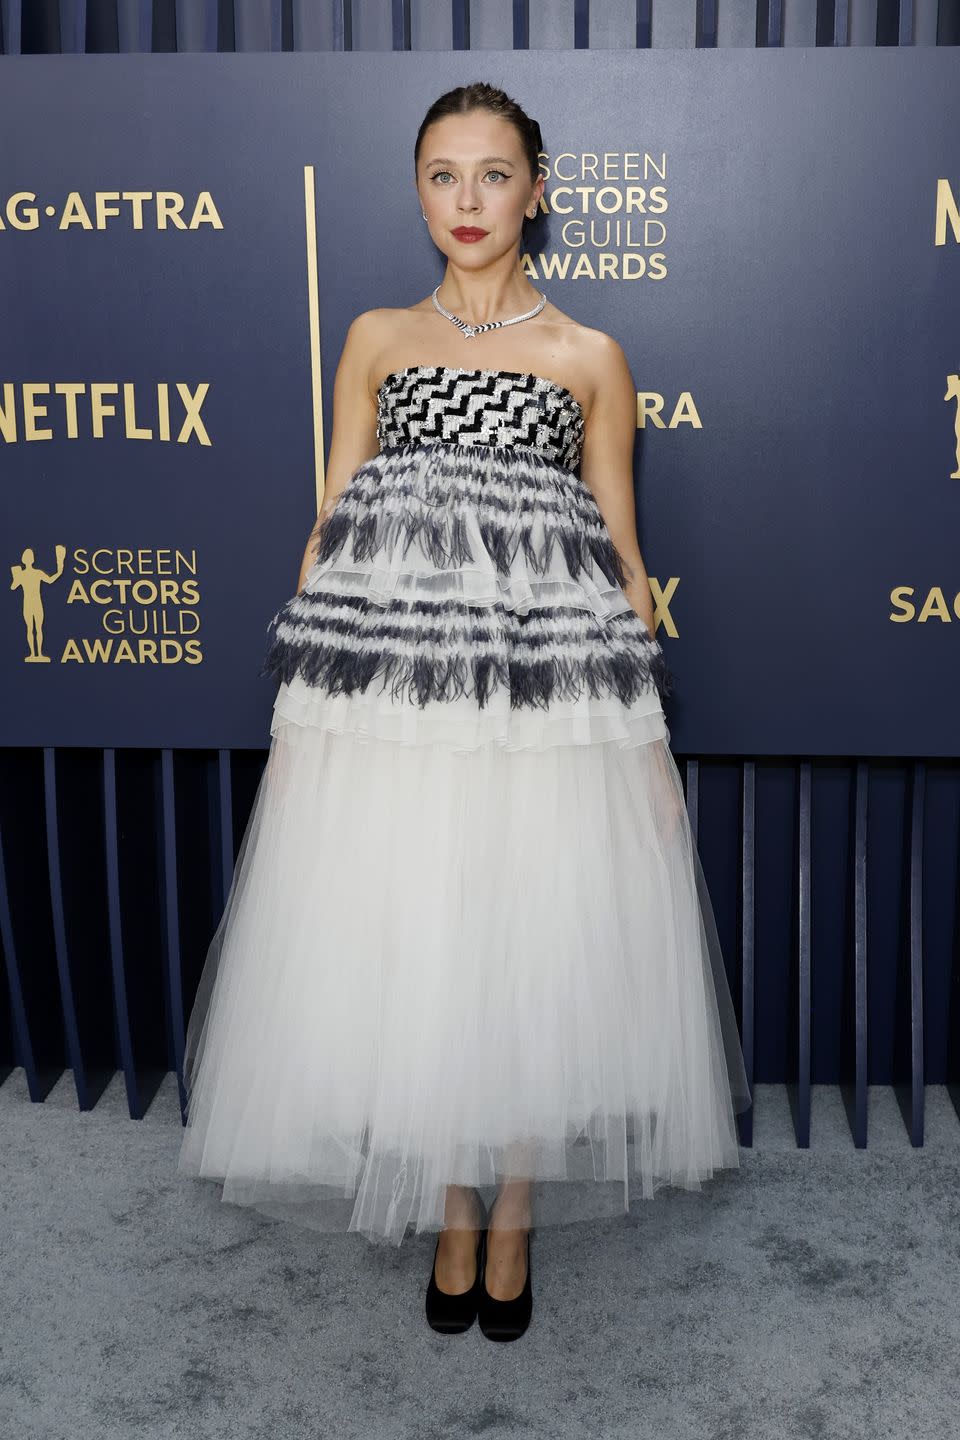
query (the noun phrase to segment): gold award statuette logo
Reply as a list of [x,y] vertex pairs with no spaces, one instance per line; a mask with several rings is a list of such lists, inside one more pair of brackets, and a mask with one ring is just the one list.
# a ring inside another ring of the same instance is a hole
[[[20,589],[26,637],[25,663],[97,664],[194,665],[203,662],[200,609],[201,596],[196,550],[164,547],[76,547],[69,554],[66,545],[55,545],[56,568],[51,574],[37,566],[33,548],[24,548],[20,563],[11,565],[11,590]],[[70,633],[55,640],[53,656],[44,653],[44,586],[58,581],[69,571],[65,585],[57,588],[64,598]]]
[[22,612],[27,634],[27,653],[24,657],[25,663],[49,663],[51,657],[43,653],[43,631],[44,609],[41,585],[56,582],[63,573],[66,546],[58,543],[55,547],[56,569],[51,575],[35,565],[34,551],[28,547],[23,550],[20,564],[11,566],[12,580],[10,590],[20,588],[22,592]]
[[[889,593],[890,604],[895,608],[888,614],[889,621],[899,624],[914,622],[922,624],[932,621],[950,623],[960,619],[960,591],[955,591],[951,596],[952,584],[946,592],[941,584],[928,585],[926,589],[909,584],[895,586]],[[960,480],[960,372],[947,374],[947,388],[942,400],[955,403],[954,424],[955,449],[954,453],[955,469],[949,474],[949,479]]]
[[960,373],[948,374],[948,384],[944,399],[945,403],[952,400],[957,403],[954,418],[955,446],[955,457],[956,467],[949,478],[960,479]]

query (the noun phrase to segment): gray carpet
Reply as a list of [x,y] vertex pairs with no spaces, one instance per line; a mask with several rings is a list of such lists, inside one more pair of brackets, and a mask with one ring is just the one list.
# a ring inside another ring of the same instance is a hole
[[400,1248],[374,1246],[358,1235],[322,1236],[220,1202],[218,1187],[175,1174],[181,1126],[172,1074],[143,1122],[129,1120],[120,1074],[92,1113],[79,1114],[69,1072],[43,1105],[30,1105],[20,1069],[0,1089],[3,1172],[0,1230],[0,1440],[207,1440],[287,1440],[488,1437],[623,1437],[630,1440],[797,1440],[801,1437],[954,1437],[960,1434],[960,1382],[955,1350],[960,1314],[960,1124],[943,1088],[927,1090],[927,1144],[913,1150],[892,1091],[872,1089],[870,1148],[854,1150],[837,1090],[816,1087],[811,1150],[795,1149],[785,1090],[757,1086],[755,1146],[742,1152],[743,1169],[719,1174],[698,1194],[668,1188],[617,1222],[539,1230],[533,1245],[534,1317],[526,1336],[511,1345],[491,1345],[477,1329],[446,1339],[428,1329],[421,1306],[436,1237],[408,1237]]

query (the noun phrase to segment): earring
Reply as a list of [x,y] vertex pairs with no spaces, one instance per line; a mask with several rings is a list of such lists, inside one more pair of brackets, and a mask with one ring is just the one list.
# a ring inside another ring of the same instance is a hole
[[426,218],[425,212],[422,211],[422,217],[426,220],[427,216]]

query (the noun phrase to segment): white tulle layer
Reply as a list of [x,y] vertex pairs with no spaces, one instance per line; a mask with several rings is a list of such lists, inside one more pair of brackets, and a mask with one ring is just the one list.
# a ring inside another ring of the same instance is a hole
[[223,918],[208,952],[187,1034],[185,1077],[190,1105],[178,1166],[184,1174],[223,1182],[222,1199],[323,1230],[351,1230],[388,1243],[445,1224],[446,1185],[478,1185],[488,1202],[506,1177],[532,1178],[534,1225],[619,1214],[666,1184],[696,1189],[718,1169],[740,1164],[734,1113],[750,1103],[737,1029],[709,900],[689,828],[679,775],[666,742],[556,746],[516,753],[493,743],[465,754],[308,725],[279,725],[243,840]]
[[482,709],[470,693],[453,700],[429,702],[422,707],[391,698],[389,691],[369,686],[366,691],[332,695],[298,675],[278,688],[271,725],[272,736],[286,725],[310,726],[354,735],[361,741],[376,739],[412,746],[438,746],[464,753],[492,743],[506,750],[539,750],[560,746],[613,743],[625,749],[669,736],[660,699],[655,689],[641,695],[631,706],[624,705],[616,695],[593,697],[586,693],[574,700],[555,700],[547,707],[511,707],[509,690],[495,689]]

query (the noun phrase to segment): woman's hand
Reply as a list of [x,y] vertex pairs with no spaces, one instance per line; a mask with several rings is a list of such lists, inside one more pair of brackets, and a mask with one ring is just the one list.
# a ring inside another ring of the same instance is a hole
[[336,494],[329,496],[322,505],[308,540],[302,559],[296,594],[302,593],[307,576],[312,568],[324,524],[335,507],[342,491]]

